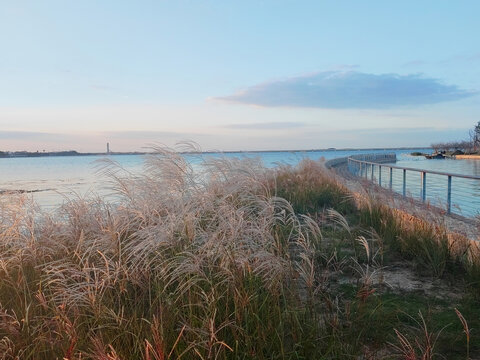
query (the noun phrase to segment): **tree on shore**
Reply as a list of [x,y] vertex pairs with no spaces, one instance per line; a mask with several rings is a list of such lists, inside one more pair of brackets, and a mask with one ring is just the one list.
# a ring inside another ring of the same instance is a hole
[[456,141],[437,143],[432,143],[431,146],[434,150],[435,152],[444,151],[450,151],[461,150],[465,152],[470,151],[472,148],[472,142],[468,140],[463,140],[465,141]]
[[480,149],[480,120],[473,129],[469,130],[469,140],[454,141],[446,142],[432,143],[431,146],[435,152],[446,151],[450,151],[461,150],[466,153],[477,153]]
[[469,135],[470,133],[470,138],[475,152],[477,151],[479,146],[480,146],[480,121],[478,121],[474,128],[475,129],[470,130]]

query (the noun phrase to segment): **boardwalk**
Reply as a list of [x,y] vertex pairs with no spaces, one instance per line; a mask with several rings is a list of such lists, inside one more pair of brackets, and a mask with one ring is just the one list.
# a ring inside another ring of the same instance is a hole
[[346,158],[343,162],[336,159],[336,161],[328,162],[325,165],[337,174],[344,185],[351,191],[357,194],[364,195],[369,194],[381,199],[385,203],[392,207],[406,212],[414,216],[433,223],[445,226],[448,231],[463,235],[471,240],[480,241],[478,229],[480,225],[479,220],[468,218],[453,214],[448,215],[445,210],[441,209],[411,198],[405,198],[400,194],[390,191],[362,178],[355,177],[348,171]]

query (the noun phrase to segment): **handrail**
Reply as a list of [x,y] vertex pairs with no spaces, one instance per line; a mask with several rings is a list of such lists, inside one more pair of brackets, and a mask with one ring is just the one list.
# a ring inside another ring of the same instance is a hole
[[[474,175],[460,174],[399,166],[388,164],[396,161],[396,154],[369,154],[365,155],[355,155],[347,158],[347,166],[349,171],[355,175],[366,178],[370,177],[372,182],[377,182],[382,188],[382,168],[389,168],[389,187],[392,192],[397,187],[397,191],[405,197],[407,196],[407,187],[413,187],[416,191],[420,191],[420,197],[423,203],[427,201],[427,190],[432,189],[432,185],[427,186],[427,179],[429,174],[440,176],[445,176],[447,179],[446,188],[434,180],[432,193],[443,198],[446,203],[446,210],[449,215],[452,211],[452,208],[459,211],[458,202],[453,205],[452,196],[456,199],[462,201],[464,206],[473,207],[469,204],[474,201],[475,206],[470,216],[477,215],[480,211],[480,201],[472,199],[479,197],[474,187],[469,186],[465,187],[465,183],[460,182],[464,180],[456,180],[454,190],[452,193],[452,179],[463,179],[480,181],[480,176]],[[420,173],[420,182],[419,186],[410,180],[407,183],[407,172],[413,172]],[[403,174],[400,179],[393,176],[394,169],[401,170]],[[398,188],[401,184],[401,190]],[[433,200],[438,201],[435,197]],[[465,202],[466,198],[469,201]]]
[[406,167],[402,167],[383,163],[364,161],[355,159],[351,157],[350,157],[346,160],[350,161],[362,163],[372,165],[380,165],[378,166],[393,168],[403,170],[413,171],[423,173],[421,172],[437,175],[451,176],[453,177],[464,178],[469,179],[480,180],[480,176],[471,175],[454,173],[441,172],[430,170],[414,168]]

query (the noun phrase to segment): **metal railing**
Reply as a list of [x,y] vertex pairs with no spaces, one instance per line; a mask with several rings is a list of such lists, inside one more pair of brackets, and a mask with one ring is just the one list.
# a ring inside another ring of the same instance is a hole
[[459,174],[414,168],[397,166],[385,163],[392,163],[396,161],[396,154],[372,154],[368,155],[351,156],[347,160],[348,168],[351,173],[357,176],[369,179],[381,186],[401,194],[405,197],[409,196],[445,209],[448,214],[454,213],[470,217],[477,216],[480,211],[480,176]]

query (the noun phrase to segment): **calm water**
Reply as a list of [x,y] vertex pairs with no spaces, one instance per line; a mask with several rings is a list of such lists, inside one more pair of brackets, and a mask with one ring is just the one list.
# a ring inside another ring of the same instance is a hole
[[[401,166],[457,174],[475,175],[480,177],[480,160],[456,160],[448,159],[438,160],[436,159],[428,160],[422,157],[414,157],[408,156],[398,159],[395,165]],[[452,212],[469,217],[478,216],[480,212],[480,181],[452,177]],[[446,208],[447,198],[447,189],[448,179],[446,176],[427,174],[426,180],[427,188],[427,200],[431,203]],[[421,173],[407,172],[407,192],[412,196],[419,198],[421,193]],[[402,187],[403,175],[401,171],[394,171],[393,180],[394,190],[402,193]],[[383,179],[388,179],[388,175],[386,172],[382,174]]]
[[[104,158],[99,156],[78,156],[74,157],[9,158],[0,159],[0,190],[39,191],[30,194],[42,207],[55,207],[67,199],[77,196],[86,196],[90,193],[104,193],[106,179],[96,173],[97,160]],[[396,152],[398,160],[397,165],[455,172],[465,174],[480,174],[480,162],[469,160],[460,161],[448,160],[426,160],[422,157],[413,157],[409,155],[412,151],[429,151],[425,149],[416,149],[414,150],[352,150],[297,152],[275,152],[212,154],[203,154],[205,158],[222,156],[229,157],[259,157],[267,167],[272,167],[281,163],[294,165],[304,158],[317,160],[323,158],[327,160],[356,154],[373,153]],[[126,169],[134,173],[142,171],[144,157],[140,155],[114,155],[109,157],[116,161]]]

